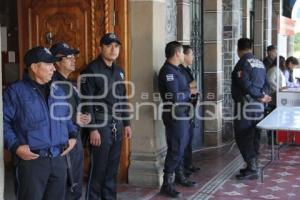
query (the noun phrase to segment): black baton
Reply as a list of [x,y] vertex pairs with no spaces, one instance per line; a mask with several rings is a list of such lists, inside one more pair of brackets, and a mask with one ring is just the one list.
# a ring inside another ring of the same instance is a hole
[[74,188],[79,184],[77,183],[75,183],[74,180],[73,174],[72,165],[71,161],[70,156],[68,153],[66,156],[67,166],[67,170],[68,180],[70,184],[70,191],[73,192],[74,192]]

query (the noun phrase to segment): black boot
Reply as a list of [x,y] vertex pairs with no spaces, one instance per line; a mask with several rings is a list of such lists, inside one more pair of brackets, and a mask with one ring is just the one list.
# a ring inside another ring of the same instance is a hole
[[160,194],[173,198],[176,198],[180,196],[180,192],[178,192],[175,188],[174,184],[173,183],[173,175],[171,174],[165,173],[163,179],[163,183],[160,190]]
[[258,178],[258,173],[257,160],[258,159],[254,158],[248,161],[247,162],[247,168],[249,169],[246,169],[241,173],[235,176],[239,180],[253,180]]
[[246,163],[246,167],[239,170],[240,174],[244,174],[245,172],[249,170],[249,165],[250,164]]
[[182,168],[179,169],[179,170],[175,172],[175,181],[176,183],[181,185],[185,187],[192,187],[196,185],[196,182],[194,181],[188,180],[185,176]]

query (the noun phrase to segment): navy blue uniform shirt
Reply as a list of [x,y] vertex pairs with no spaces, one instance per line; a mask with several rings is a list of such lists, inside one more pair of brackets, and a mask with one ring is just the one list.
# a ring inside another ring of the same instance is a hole
[[167,61],[166,61],[163,66],[160,70],[159,74],[159,78],[158,85],[160,94],[163,100],[163,102],[170,102],[174,103],[189,102],[190,97],[191,93],[190,94],[189,86],[185,77],[178,66],[173,65]]
[[266,79],[266,70],[263,63],[258,59],[256,59],[252,53],[247,53],[239,60],[234,69],[232,73],[232,83],[231,90],[234,101],[238,102],[242,102],[247,95],[250,95],[254,99],[262,98],[267,92],[268,87]]
[[[107,111],[109,115],[116,114],[113,110],[114,104],[119,103],[115,108],[122,110],[121,115],[124,119],[123,120],[124,126],[129,126],[130,122],[128,119],[129,114],[127,111],[128,107],[127,103],[126,88],[125,83],[120,83],[125,81],[125,77],[124,72],[120,67],[113,63],[111,67],[106,65],[101,56],[90,63],[82,73],[89,76],[81,79],[81,90],[82,94],[92,97],[99,96],[104,94],[105,96],[100,98],[88,99],[82,99],[83,102],[88,102],[92,104],[83,112],[87,112],[91,114],[92,120],[91,124],[96,124],[95,113],[105,113],[104,107],[100,106],[93,106],[92,103],[104,103],[107,107]],[[108,83],[105,84],[103,77],[93,77],[93,75],[101,75],[107,78]],[[113,84],[116,82],[120,82],[114,88]],[[113,89],[114,91],[117,96],[113,95]],[[107,89],[107,94],[105,95],[105,89]]]

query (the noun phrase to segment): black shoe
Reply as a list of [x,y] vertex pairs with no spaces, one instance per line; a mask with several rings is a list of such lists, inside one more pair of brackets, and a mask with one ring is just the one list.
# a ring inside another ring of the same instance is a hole
[[175,178],[175,183],[176,183],[182,186],[187,187],[192,187],[196,186],[196,182],[191,180],[186,179],[188,178],[183,179],[179,179]]
[[239,170],[240,174],[246,173],[247,171],[253,169],[251,170],[255,170],[254,171],[258,169],[259,163],[259,161],[257,157],[254,158],[248,161],[246,161],[247,166],[246,167]]
[[169,174],[165,173],[164,176],[163,184],[160,190],[160,194],[168,197],[175,198],[179,197],[180,196],[180,192],[178,192],[175,188],[174,184],[173,183],[173,178],[172,174]]
[[253,180],[258,178],[258,169],[257,164],[258,166],[258,159],[256,158],[252,158],[254,159],[251,159],[247,161],[246,160],[247,166],[245,169],[241,169],[240,172],[240,174],[236,175],[236,178],[239,180]]
[[258,172],[256,171],[250,170],[248,170],[243,173],[238,174],[236,175],[236,179],[241,180],[253,180],[258,179],[259,175],[258,177]]
[[162,185],[161,189],[160,190],[160,194],[168,197],[175,198],[180,197],[180,192],[177,191],[174,186],[166,185]]
[[186,169],[193,173],[199,172],[200,170],[200,168],[192,165],[186,168]]
[[185,176],[182,170],[178,171],[175,174],[175,183],[176,183],[182,186],[187,187],[193,187],[197,184],[196,183],[195,181],[188,180]]

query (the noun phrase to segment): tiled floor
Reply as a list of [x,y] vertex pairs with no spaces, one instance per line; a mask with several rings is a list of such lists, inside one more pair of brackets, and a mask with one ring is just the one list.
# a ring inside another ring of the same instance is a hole
[[[289,200],[300,199],[300,147],[290,146],[281,150],[280,155],[280,159],[266,169],[264,175],[264,183],[261,183],[260,179],[251,181],[239,181],[235,179],[235,176],[242,165],[243,162],[236,148],[227,154],[223,152],[228,152],[228,148],[223,148],[222,150],[200,153],[195,156],[199,158],[198,164],[202,167],[202,171],[198,174],[194,175],[193,179],[198,182],[198,187],[186,189],[182,187],[178,187],[179,191],[181,191],[182,195],[179,199],[192,199],[203,200],[207,199],[224,200],[259,200],[270,199]],[[159,191],[154,189],[137,188],[126,185],[127,186],[121,186],[122,190],[120,190],[119,199],[126,200],[132,199],[149,200],[147,199],[158,200],[169,199],[154,193]],[[270,159],[270,150],[264,145],[260,158],[260,167]]]
[[[195,153],[194,158],[198,159],[197,165],[201,167],[201,171],[198,173],[191,176],[191,179],[195,180],[198,183],[196,187],[190,188],[186,188],[177,186],[178,190],[183,194],[179,199],[190,199],[197,195],[201,194],[201,191],[205,190],[209,190],[212,184],[208,184],[212,182],[211,180],[215,180],[218,174],[231,163],[240,163],[236,161],[238,161],[241,157],[236,158],[239,154],[235,148],[231,149],[231,146],[228,146],[221,149],[211,151],[207,151]],[[142,188],[132,187],[128,185],[120,185],[120,191],[118,195],[118,199],[123,200],[133,200],[131,199],[140,200],[163,200],[170,199],[159,194],[159,188]]]
[[[296,200],[300,199],[300,147],[293,146],[282,149],[281,154],[281,159],[275,162],[275,164],[268,167],[265,172],[264,179],[264,183],[261,183],[260,180],[254,181],[238,181],[232,176],[218,191],[214,193],[211,199],[223,200],[224,199],[234,199],[247,200],[252,199],[256,200],[263,199]],[[261,157],[261,163],[265,163],[267,158],[265,153]]]
[[[197,164],[202,168],[199,173],[192,176],[193,180],[197,181],[198,185],[192,188],[187,188],[176,186],[182,195],[179,199],[192,199],[203,200],[207,199],[226,200],[253,200],[274,199],[287,200],[300,199],[300,147],[293,146],[282,149],[280,155],[281,159],[266,169],[264,179],[264,183],[261,183],[259,179],[252,181],[239,181],[235,179],[235,175],[243,164],[242,160],[237,149],[229,145],[221,149],[205,151],[195,153],[194,158],[198,159]],[[124,184],[119,186],[118,191],[118,200],[161,200],[170,199],[159,195],[159,188],[138,187]],[[13,199],[11,179],[6,175],[6,190],[5,199],[11,200]],[[261,165],[267,162],[270,156],[269,151],[265,146],[261,154],[260,161]]]

